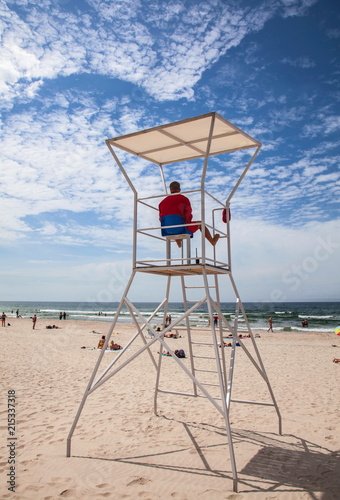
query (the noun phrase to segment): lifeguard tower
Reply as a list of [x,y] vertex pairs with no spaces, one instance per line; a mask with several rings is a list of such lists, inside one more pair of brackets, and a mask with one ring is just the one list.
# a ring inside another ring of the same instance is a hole
[[[237,491],[238,478],[229,413],[231,404],[236,403],[271,406],[275,408],[281,435],[281,416],[258,349],[232,274],[229,207],[231,200],[259,151],[261,144],[215,112],[207,114],[163,125],[107,140],[106,144],[129,185],[134,195],[133,250],[132,273],[118,307],[103,348],[100,353],[67,439],[67,456],[71,456],[71,440],[87,398],[97,389],[144,352],[148,352],[155,370],[154,412],[157,416],[158,396],[163,393],[195,398],[206,397],[222,416],[225,423],[233,481],[233,490]],[[212,234],[221,234],[216,246],[211,246],[202,236],[198,249],[192,251],[191,236],[180,221],[160,223],[158,216],[158,204],[169,194],[168,187],[178,169],[178,162],[184,162],[186,170],[194,160],[197,181],[197,164],[200,163],[199,189],[182,190],[200,209],[201,235],[207,227]],[[251,149],[246,166],[234,165],[233,171],[238,173],[226,199],[221,201],[207,190],[207,179],[210,175],[208,162],[211,156],[224,154]],[[232,392],[237,349],[242,349],[268,388],[268,401],[241,400],[232,397]],[[158,166],[161,191],[142,197],[135,187],[131,177],[116,154],[115,148],[124,151],[123,156],[134,155]],[[151,315],[147,318],[129,298],[129,292],[138,273],[164,277],[164,295]],[[131,339],[100,374],[98,373],[112,334],[123,309],[127,309],[136,330]],[[192,382],[192,390],[183,392],[165,388],[161,385],[162,358],[163,350],[167,351]],[[184,312],[168,323],[169,301],[174,280],[179,280]],[[187,343],[187,360],[177,357],[166,336],[170,332],[183,334]],[[208,322],[203,326],[192,326],[190,317],[205,306]],[[221,302],[231,302],[230,296],[235,303],[235,315],[227,319],[221,310]],[[140,257],[139,246],[149,249],[150,258]],[[156,328],[153,323],[161,314],[162,324]],[[203,335],[204,340],[197,341],[197,330]],[[153,347],[158,342],[159,354],[155,354]],[[225,223],[220,219],[224,209],[226,216]],[[179,239],[182,243],[181,248],[176,244]],[[161,258],[154,257],[158,250]],[[226,338],[229,347],[224,348]],[[248,341],[252,347],[250,351]]]

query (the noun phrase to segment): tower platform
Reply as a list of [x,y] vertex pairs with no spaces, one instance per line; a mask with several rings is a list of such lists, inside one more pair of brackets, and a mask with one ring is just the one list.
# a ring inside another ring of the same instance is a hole
[[170,266],[166,265],[157,265],[151,266],[147,263],[145,266],[141,265],[136,266],[134,270],[137,272],[141,272],[158,275],[169,276],[202,276],[203,270],[205,271],[207,275],[222,275],[230,273],[229,265],[228,267],[210,265],[194,264],[178,265],[174,264]]

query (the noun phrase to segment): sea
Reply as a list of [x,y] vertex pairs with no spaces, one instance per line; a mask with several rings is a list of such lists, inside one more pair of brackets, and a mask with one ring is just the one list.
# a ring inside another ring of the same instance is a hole
[[[273,317],[273,331],[297,332],[302,331],[333,332],[340,324],[340,302],[281,302],[276,304],[263,302],[242,302],[252,330],[268,329],[267,319]],[[38,318],[54,322],[60,319],[60,313],[66,313],[66,320],[94,320],[104,322],[112,322],[119,303],[97,302],[27,302],[5,301],[0,303],[0,312],[5,312],[8,321],[19,314],[22,318],[29,318],[36,314]],[[191,326],[208,326],[208,320],[207,307],[205,303],[190,316]],[[154,312],[159,303],[145,302],[134,302],[134,305],[146,319]],[[235,303],[221,303],[221,311],[228,321],[232,323],[235,317]],[[173,321],[184,312],[183,303],[169,302],[168,312],[171,316]],[[131,316],[125,307],[118,318],[118,323],[132,323]],[[163,313],[159,311],[153,319],[153,325],[162,324]],[[308,327],[302,327],[302,320],[308,320]],[[243,317],[238,325],[242,328]]]

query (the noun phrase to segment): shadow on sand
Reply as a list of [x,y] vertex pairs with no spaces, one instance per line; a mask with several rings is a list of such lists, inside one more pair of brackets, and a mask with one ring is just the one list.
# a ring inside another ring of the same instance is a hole
[[[237,463],[237,449],[240,444],[248,443],[251,450],[255,450],[254,454],[243,468],[238,471],[238,493],[265,492],[271,493],[296,492],[307,492],[311,499],[338,500],[340,489],[340,453],[332,451],[326,448],[293,435],[279,435],[268,433],[234,429],[232,433]],[[232,475],[230,470],[218,470],[210,466],[207,451],[215,448],[226,447],[226,434],[223,428],[204,423],[187,423],[182,421],[174,420],[183,426],[201,460],[202,467],[180,466],[181,460],[176,460],[173,464],[173,456],[188,452],[192,447],[182,447],[164,452],[148,453],[142,455],[111,458],[91,457],[76,457],[124,463],[128,463],[144,467],[182,472],[192,475],[203,475],[222,478],[232,481]],[[197,430],[203,430],[214,434],[214,444],[200,446],[194,435]],[[230,483],[227,487],[233,488]]]

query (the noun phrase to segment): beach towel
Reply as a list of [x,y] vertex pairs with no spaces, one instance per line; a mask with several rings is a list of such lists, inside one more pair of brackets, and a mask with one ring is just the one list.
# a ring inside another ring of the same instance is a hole
[[[95,348],[81,347],[81,349],[93,350],[97,351],[101,351],[104,349]],[[105,352],[118,352],[124,350],[122,349],[112,350],[110,349],[105,349]],[[129,350],[131,349],[126,349]]]

